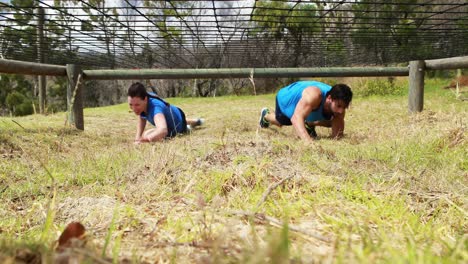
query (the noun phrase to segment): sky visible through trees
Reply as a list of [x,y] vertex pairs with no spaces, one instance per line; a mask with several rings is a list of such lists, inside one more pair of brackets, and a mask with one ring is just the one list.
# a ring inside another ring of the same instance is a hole
[[0,58],[27,61],[38,61],[38,37],[37,26],[40,19],[38,8],[44,9],[44,36],[41,41],[44,52],[45,63],[62,65],[75,62],[87,68],[217,68],[252,67],[318,67],[368,65],[384,65],[407,62],[416,59],[429,59],[468,55],[468,3],[464,0],[407,0],[281,1],[195,1],[81,0],[55,1],[49,0],[13,0],[0,2]]

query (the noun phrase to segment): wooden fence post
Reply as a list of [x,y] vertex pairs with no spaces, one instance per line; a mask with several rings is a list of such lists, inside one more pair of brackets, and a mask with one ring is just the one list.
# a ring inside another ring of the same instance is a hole
[[417,61],[410,61],[409,66],[409,99],[408,97],[409,102],[408,106],[409,108],[409,112],[420,112],[423,110],[424,88],[425,63],[422,59]]
[[81,81],[82,83],[82,73],[81,69],[79,65],[71,64],[66,64],[68,81],[67,94],[67,109],[69,112],[69,123],[74,124],[76,128],[80,130],[84,130],[83,104]]
[[[43,32],[44,27],[45,13],[43,8],[39,7],[37,10],[38,19],[37,24],[37,52],[38,58],[37,58],[39,63],[44,63],[44,30]],[[42,75],[39,75],[38,78],[39,101],[39,111],[42,115],[45,113],[46,99],[46,76]]]

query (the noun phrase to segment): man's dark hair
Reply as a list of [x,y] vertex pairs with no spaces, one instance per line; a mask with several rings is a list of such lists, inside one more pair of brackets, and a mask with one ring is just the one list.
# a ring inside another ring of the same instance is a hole
[[127,95],[131,97],[138,97],[142,99],[143,101],[148,95],[148,94],[145,87],[142,83],[138,82],[135,82],[129,87]]
[[342,100],[346,105],[347,108],[352,100],[352,98],[353,94],[350,87],[345,84],[335,84],[327,94],[327,96],[330,95],[333,100]]

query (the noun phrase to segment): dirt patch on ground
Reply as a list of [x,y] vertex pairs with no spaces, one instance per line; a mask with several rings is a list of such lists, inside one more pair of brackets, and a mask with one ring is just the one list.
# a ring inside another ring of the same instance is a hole
[[98,230],[105,229],[109,226],[112,220],[115,210],[121,206],[112,197],[105,196],[99,198],[87,197],[73,198],[67,197],[63,202],[58,205],[57,212],[57,217],[65,224],[76,221],[81,223],[86,226],[91,227]]
[[459,87],[468,87],[468,76],[464,76],[462,75],[451,81],[449,85],[445,86],[444,89],[455,88],[458,86]]

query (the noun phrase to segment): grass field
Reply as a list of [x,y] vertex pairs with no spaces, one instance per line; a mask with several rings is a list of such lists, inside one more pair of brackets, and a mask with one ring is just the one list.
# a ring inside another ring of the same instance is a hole
[[305,146],[293,136],[293,130],[289,127],[259,130],[257,125],[259,111],[263,106],[274,107],[274,95],[204,98],[169,98],[170,102],[184,109],[188,117],[200,116],[206,118],[206,124],[192,133],[159,144],[133,145],[136,118],[126,104],[85,110],[85,131],[79,132],[65,125],[65,113],[0,119],[0,262],[50,262],[59,258],[54,249],[56,241],[66,225],[73,221],[80,221],[87,229],[86,245],[63,253],[60,257],[91,263],[127,262],[202,263],[468,263],[467,189],[468,183],[467,102],[460,100],[449,90],[440,89],[446,84],[439,80],[429,80],[426,84],[424,112],[408,115],[406,95],[355,97],[347,114],[345,137],[338,141],[327,138],[329,130],[318,128],[319,138],[313,146]]

